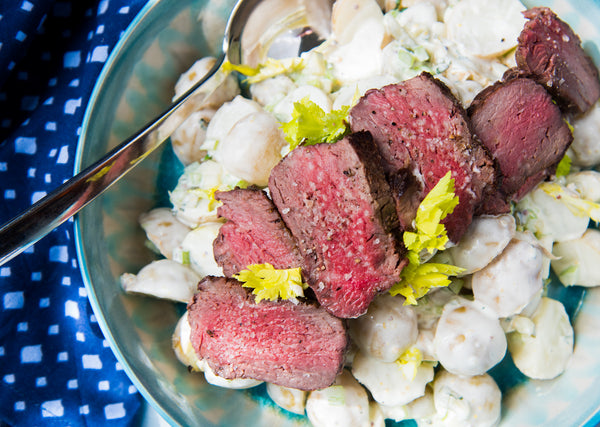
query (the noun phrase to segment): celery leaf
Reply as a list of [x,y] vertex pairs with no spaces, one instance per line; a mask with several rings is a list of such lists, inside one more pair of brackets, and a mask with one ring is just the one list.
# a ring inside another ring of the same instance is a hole
[[451,283],[449,276],[454,276],[463,272],[463,268],[446,264],[429,262],[421,263],[420,255],[424,250],[431,254],[436,250],[444,250],[448,241],[447,232],[444,225],[440,223],[448,214],[452,213],[459,201],[454,192],[454,181],[451,177],[451,172],[448,172],[426,196],[419,206],[415,220],[415,232],[405,231],[403,236],[404,244],[408,250],[407,257],[409,262],[403,269],[401,273],[401,281],[393,285],[389,291],[390,295],[403,295],[406,300],[405,304],[417,305],[417,300],[427,294],[431,288],[447,286]]
[[419,206],[415,220],[415,226],[416,232],[404,232],[404,243],[409,250],[419,253],[423,250],[427,250],[430,254],[436,249],[443,250],[448,241],[447,233],[444,225],[440,223],[448,214],[452,213],[458,202],[458,198],[454,192],[454,181],[451,177],[451,173],[449,171],[426,196]]
[[293,149],[302,144],[307,145],[312,145],[325,142],[332,143],[340,139],[349,132],[348,115],[350,105],[344,106],[339,109],[327,113],[318,105],[307,97],[295,102],[291,120],[281,126],[284,132],[286,141],[290,144],[290,148]]
[[570,171],[572,162],[570,157],[569,156],[565,154],[564,156],[558,164],[557,167],[555,174],[558,177],[560,177],[568,175]]
[[416,376],[418,368],[422,364],[423,360],[423,355],[420,349],[415,346],[413,346],[404,351],[404,352],[396,361],[396,362],[406,374],[406,377],[412,381]]
[[580,197],[576,194],[564,188],[556,182],[544,182],[539,184],[539,188],[556,200],[564,203],[573,214],[579,216],[589,216],[594,222],[599,223],[600,221],[600,204],[591,201]]
[[239,65],[233,64],[227,61],[223,64],[222,69],[226,72],[236,71],[241,74],[247,77],[244,81],[249,84],[257,83],[282,74],[291,74],[299,71],[303,69],[305,65],[303,59],[296,57],[277,60],[269,57],[265,62],[260,64],[256,67],[252,67],[244,64]]
[[307,284],[303,283],[300,268],[282,269],[276,269],[269,263],[263,264],[253,264],[233,276],[241,282],[243,287],[253,288],[253,293],[256,297],[257,303],[264,299],[273,301],[279,298],[296,300],[294,298],[304,296],[303,290],[307,288]]

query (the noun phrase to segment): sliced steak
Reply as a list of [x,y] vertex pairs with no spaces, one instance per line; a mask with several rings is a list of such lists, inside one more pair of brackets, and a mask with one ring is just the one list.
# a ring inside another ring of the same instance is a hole
[[528,78],[518,77],[489,86],[477,95],[468,110],[473,131],[496,159],[503,177],[498,193],[507,200],[518,200],[540,182],[552,174],[572,141],[572,134],[559,109],[543,86]]
[[334,317],[323,308],[301,302],[296,304],[284,300],[255,302],[255,297],[234,279],[208,276],[199,283],[198,291],[188,306],[188,317],[191,328],[191,341],[197,355],[208,363],[211,369],[218,375],[226,379],[249,378],[266,381],[282,386],[305,390],[319,389],[331,385],[342,368],[348,340],[345,328],[341,320]]
[[472,138],[464,109],[444,84],[426,72],[416,77],[399,83],[368,91],[350,111],[350,123],[353,131],[366,130],[371,132],[384,160],[384,168],[394,193],[400,221],[404,228],[410,228],[419,204],[426,195],[448,171],[452,171],[459,203],[452,214],[448,215],[444,221],[451,241],[457,242],[470,224],[474,211],[486,187],[494,184],[496,173],[492,159],[485,149]]
[[283,222],[279,213],[272,202],[262,190],[255,188],[242,189],[238,188],[230,191],[216,193],[215,198],[223,203],[218,209],[218,215],[228,220],[221,228],[218,235],[213,244],[213,250],[216,262],[222,267],[225,275],[230,277],[252,264],[258,264],[269,263],[277,269],[297,268],[301,266],[301,258],[296,245],[289,231]]
[[529,19],[519,37],[516,53],[516,59],[519,70],[523,73],[530,76],[543,85],[551,92],[566,110],[577,113],[582,113],[588,110],[600,97],[600,84],[598,70],[591,59],[582,48],[580,40],[567,23],[559,19],[550,9],[543,7],[537,7],[524,12],[525,17]]
[[364,132],[351,135],[335,143],[298,147],[290,153],[272,170],[269,182],[270,195],[295,239],[304,261],[303,272],[320,303],[336,316],[344,318],[353,318],[365,313],[370,302],[377,293],[388,289],[399,280],[399,275],[404,262],[400,256],[401,246],[396,235],[398,223],[389,186],[380,167],[381,159],[370,135]]

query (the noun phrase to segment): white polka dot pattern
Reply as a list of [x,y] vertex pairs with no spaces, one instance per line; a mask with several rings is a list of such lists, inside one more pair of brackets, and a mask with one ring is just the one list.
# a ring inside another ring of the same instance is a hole
[[[89,304],[77,262],[73,236],[73,222],[69,221],[15,259],[0,268],[0,403],[0,420],[12,426],[47,425],[132,425],[141,404],[141,397],[116,361],[101,332]],[[76,147],[85,108],[99,73],[120,36],[147,1],[143,0],[16,0],[0,3],[0,222],[4,222],[54,189],[73,174]]]

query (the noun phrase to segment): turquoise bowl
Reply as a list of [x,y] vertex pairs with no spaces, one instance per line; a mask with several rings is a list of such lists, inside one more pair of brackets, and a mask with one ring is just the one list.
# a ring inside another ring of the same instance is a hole
[[[262,386],[245,392],[229,390],[208,385],[200,374],[191,374],[175,357],[171,347],[171,335],[184,307],[170,302],[123,294],[118,277],[125,272],[135,272],[154,258],[144,245],[145,237],[137,222],[138,215],[154,206],[167,206],[166,192],[173,188],[182,168],[168,144],[164,144],[131,173],[78,215],[76,225],[78,257],[90,301],[101,328],[119,361],[135,385],[153,408],[172,425],[193,426],[296,426],[309,424],[306,418],[290,414],[271,403]],[[198,58],[219,53],[226,20],[234,5],[235,0],[150,0],[126,31],[104,67],[86,111],[76,159],[76,171],[81,170],[134,132],[168,106],[176,78]],[[599,422],[600,388],[596,384],[600,375],[600,289],[583,290],[555,285],[550,292],[564,302],[575,319],[576,339],[575,352],[568,370],[556,380],[543,382],[526,380],[517,374],[509,358],[492,372],[504,392],[502,426],[554,425],[559,426],[595,425]],[[527,6],[549,5],[578,32],[595,61],[600,64],[600,2],[588,0],[525,1]]]

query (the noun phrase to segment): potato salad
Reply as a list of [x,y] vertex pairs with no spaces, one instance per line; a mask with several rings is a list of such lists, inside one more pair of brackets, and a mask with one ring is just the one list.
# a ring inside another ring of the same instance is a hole
[[[489,371],[507,357],[526,378],[550,381],[568,369],[574,345],[574,331],[567,311],[560,301],[547,296],[551,273],[565,286],[600,286],[600,232],[590,226],[600,220],[600,173],[593,169],[600,161],[600,107],[597,103],[590,111],[570,122],[574,140],[555,174],[511,206],[511,213],[475,217],[460,241],[434,253],[429,261],[460,267],[460,273],[451,276],[449,286],[435,287],[411,305],[402,295],[379,294],[364,315],[347,321],[351,343],[344,369],[331,387],[307,392],[266,383],[266,391],[276,405],[291,413],[305,415],[313,426],[384,426],[386,418],[396,421],[411,419],[424,426],[493,426],[501,423],[501,390]],[[445,83],[466,109],[481,90],[501,79],[514,64],[517,39],[525,24],[524,5],[516,0],[336,0],[331,14],[331,32],[322,44],[294,58],[272,59],[266,49],[244,67],[222,67],[206,86],[181,127],[171,137],[172,149],[186,168],[169,195],[171,206],[157,208],[139,217],[151,247],[160,256],[135,274],[123,274],[121,281],[124,291],[189,303],[202,277],[224,275],[213,254],[213,243],[223,223],[214,193],[249,186],[266,187],[271,169],[292,149],[282,126],[292,120],[296,106],[311,100],[325,114],[350,108],[367,90],[410,79],[425,71]],[[191,329],[185,313],[173,334],[175,356],[192,371],[201,372],[211,385],[235,389],[253,388],[262,382],[249,378],[229,380],[219,377],[196,354],[190,340]],[[215,58],[201,58],[180,78],[173,92],[176,99],[209,70]]]

